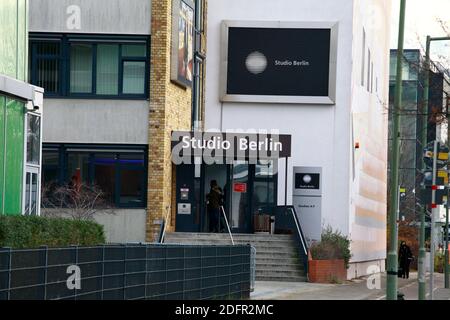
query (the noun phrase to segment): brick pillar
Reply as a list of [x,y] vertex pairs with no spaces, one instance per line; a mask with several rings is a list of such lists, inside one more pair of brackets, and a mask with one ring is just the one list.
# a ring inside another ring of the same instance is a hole
[[[152,27],[151,45],[150,96],[149,129],[149,148],[148,181],[146,230],[146,241],[153,242],[159,234],[161,219],[165,216],[167,208],[173,216],[175,209],[172,205],[172,194],[174,189],[172,179],[171,144],[170,137],[171,131],[184,130],[190,130],[191,124],[191,89],[182,87],[172,82],[170,78],[171,44],[172,4],[171,0],[152,1],[151,21]],[[172,231],[174,223],[174,219],[169,218]]]

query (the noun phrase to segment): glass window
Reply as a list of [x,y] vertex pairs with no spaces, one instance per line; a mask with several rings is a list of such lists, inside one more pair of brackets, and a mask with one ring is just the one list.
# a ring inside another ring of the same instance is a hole
[[35,84],[39,86],[44,88],[46,93],[56,93],[59,91],[59,87],[60,49],[60,43],[56,41],[48,42],[35,43],[32,49],[34,49],[36,53],[36,73],[35,77],[36,79]]
[[[60,183],[66,186],[85,186],[95,187],[95,191],[101,191],[103,196],[95,203],[99,207],[107,206],[126,207],[142,207],[145,205],[146,185],[146,173],[145,154],[144,150],[127,150],[111,152],[102,152],[100,148],[94,148],[91,146],[82,146],[79,152],[76,147],[66,147],[61,144],[58,148],[54,144],[43,147],[47,147],[43,154],[44,178],[48,183],[43,190],[44,195],[47,200],[51,197],[51,193]],[[64,169],[60,170],[60,160],[64,159],[64,163],[61,163]]]
[[74,153],[70,152],[67,157],[67,174],[66,179],[67,179],[66,183],[78,184],[79,185],[82,183],[88,184],[90,182],[89,175],[89,153]]
[[27,117],[27,162],[33,164],[39,164],[40,160],[40,117],[32,114],[28,114]]
[[124,61],[123,66],[123,94],[145,94],[145,61]]
[[59,61],[55,59],[39,59],[37,63],[37,80],[36,85],[44,88],[46,93],[57,93],[59,88],[59,76],[58,78],[59,70]]
[[48,35],[42,35],[32,34],[30,64],[31,82],[45,88],[45,95],[62,96],[74,95],[78,97],[87,98],[95,95],[104,96],[108,98],[132,95],[145,99],[149,77],[146,76],[146,68],[148,60],[148,45],[144,38],[133,43],[126,39],[76,39],[66,35],[55,35],[55,40],[48,40]]
[[27,171],[26,176],[25,195],[25,215],[29,215],[30,211],[30,204],[31,198],[30,200],[31,184],[31,173]]
[[59,152],[56,150],[43,150],[42,157],[42,162],[43,172],[42,176],[43,186],[45,186],[49,184],[54,183],[58,181],[59,165]]
[[123,45],[122,48],[122,56],[125,57],[146,57],[146,47],[143,43],[142,45]]
[[144,172],[143,168],[127,168],[125,167],[120,169],[120,204],[129,205],[138,205],[142,204],[143,200],[143,183],[142,183]]
[[70,50],[70,93],[91,93],[92,91],[92,45],[88,44],[72,44]]
[[103,44],[99,44],[97,47],[97,60],[96,89],[96,93],[100,95],[118,95],[119,62],[119,45]]
[[38,174],[34,173],[32,173],[31,176],[32,180],[31,187],[31,191],[30,214],[33,215],[37,215],[37,205],[38,187],[39,183],[38,178]]
[[103,197],[107,204],[111,205],[115,204],[115,199],[116,191],[115,193],[116,179],[116,158],[115,154],[96,154],[94,162],[94,185],[99,188],[102,192],[104,196]]

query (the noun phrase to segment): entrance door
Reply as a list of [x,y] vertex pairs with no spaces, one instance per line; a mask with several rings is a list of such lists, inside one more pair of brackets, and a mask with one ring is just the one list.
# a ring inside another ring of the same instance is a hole
[[252,218],[251,210],[252,211],[250,199],[249,197],[252,191],[251,181],[249,178],[251,175],[251,170],[252,166],[249,165],[247,161],[235,161],[232,167],[230,177],[230,190],[231,196],[229,200],[230,202],[230,209],[231,215],[230,224],[233,232],[249,233],[253,231],[251,222]]
[[[207,211],[207,205],[206,198],[207,200],[207,195],[210,191],[210,187],[211,181],[215,180],[224,193],[224,208],[227,215],[227,219],[229,219],[229,214],[227,196],[229,187],[228,176],[229,166],[225,164],[214,164],[210,165],[205,165],[204,174],[204,179],[203,198],[203,208],[201,228],[201,232],[209,232],[209,217]],[[222,211],[220,214],[223,215]]]

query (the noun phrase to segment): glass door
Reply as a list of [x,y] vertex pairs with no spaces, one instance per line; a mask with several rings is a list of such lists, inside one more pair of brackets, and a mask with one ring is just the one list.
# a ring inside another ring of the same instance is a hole
[[249,195],[251,191],[249,176],[250,167],[247,161],[235,161],[232,167],[231,174],[231,184],[230,188],[231,190],[230,205],[231,217],[230,225],[234,232],[242,232],[246,233],[252,231],[251,221]]

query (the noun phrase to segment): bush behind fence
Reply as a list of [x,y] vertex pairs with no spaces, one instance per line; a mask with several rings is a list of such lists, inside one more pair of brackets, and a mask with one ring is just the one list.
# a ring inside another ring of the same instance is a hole
[[[74,300],[89,299],[93,300],[168,299],[178,300],[185,299],[248,299],[250,292],[250,246],[206,246],[186,245],[129,244],[125,245],[106,245],[87,247],[71,246],[73,247],[25,249],[0,248],[0,300],[32,299],[37,300],[67,299]],[[79,287],[76,282],[76,267],[79,267],[80,275]]]

